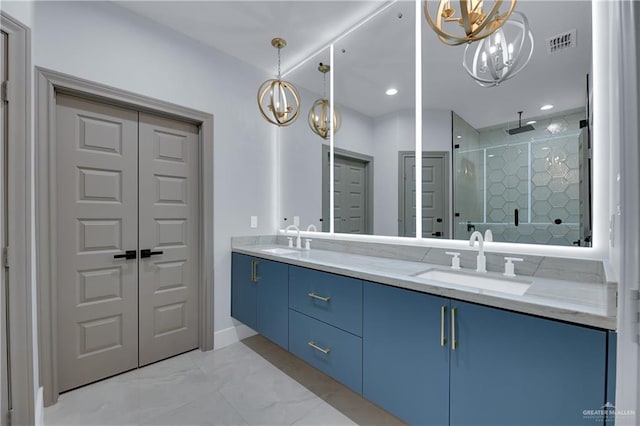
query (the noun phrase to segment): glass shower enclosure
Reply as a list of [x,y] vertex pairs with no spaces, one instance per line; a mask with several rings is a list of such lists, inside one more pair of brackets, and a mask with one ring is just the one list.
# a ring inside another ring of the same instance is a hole
[[453,183],[454,239],[468,239],[473,231],[492,230],[494,241],[541,244],[590,246],[591,237],[590,214],[590,166],[587,127],[580,128],[586,114],[583,109],[562,113],[536,121],[534,130],[510,135],[506,124],[477,131],[453,112]]

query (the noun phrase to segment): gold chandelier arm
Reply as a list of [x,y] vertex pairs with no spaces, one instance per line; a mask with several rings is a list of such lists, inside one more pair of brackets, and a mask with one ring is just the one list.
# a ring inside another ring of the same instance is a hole
[[[453,18],[456,11],[447,6],[448,1],[444,0],[439,1],[437,17],[435,23],[429,11],[429,4],[428,0],[424,0],[423,7],[425,17],[429,25],[443,43],[451,46],[455,46],[476,41],[481,40],[489,36],[502,27],[514,10],[518,0],[510,0],[510,6],[507,12],[503,14],[499,13],[503,0],[495,0],[490,11],[486,15],[479,11],[484,1],[468,0],[459,0],[460,8],[461,18]],[[448,32],[443,29],[443,21],[448,23],[457,22],[461,25],[465,32],[465,36],[460,36]]]

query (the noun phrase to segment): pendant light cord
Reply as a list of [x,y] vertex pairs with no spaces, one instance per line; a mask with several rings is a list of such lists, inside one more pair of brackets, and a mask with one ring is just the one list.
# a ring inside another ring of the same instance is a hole
[[281,78],[281,57],[280,53],[281,49],[282,48],[278,47],[278,72],[277,70],[278,80],[282,79]]

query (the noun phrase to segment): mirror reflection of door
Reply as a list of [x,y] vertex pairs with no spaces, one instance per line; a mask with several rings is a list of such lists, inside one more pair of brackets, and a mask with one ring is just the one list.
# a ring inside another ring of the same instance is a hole
[[338,233],[343,233],[366,234],[366,230],[368,219],[370,213],[367,208],[367,193],[366,162],[361,160],[340,156],[335,156],[334,163],[334,231]]
[[[334,152],[334,233],[372,234],[373,230],[373,157],[336,148]],[[323,153],[323,193],[329,194],[329,159],[328,146]],[[323,217],[328,217],[329,207],[329,197],[323,197]]]
[[[448,204],[447,153],[428,153],[424,152],[422,160],[422,238],[448,238]],[[400,192],[400,236],[416,237],[416,164],[414,153],[405,152],[400,154],[401,158],[401,165],[402,187]]]

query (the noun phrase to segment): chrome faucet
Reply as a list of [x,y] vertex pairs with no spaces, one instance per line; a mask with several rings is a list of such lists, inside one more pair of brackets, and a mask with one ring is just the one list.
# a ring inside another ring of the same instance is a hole
[[287,227],[285,231],[289,232],[288,231],[291,229],[293,229],[297,231],[296,246],[297,249],[301,249],[302,247],[301,239],[300,234],[300,230],[298,226],[293,224],[288,226]]
[[311,228],[313,228],[313,232],[317,232],[317,229],[315,225],[313,224],[309,224],[306,230],[308,232],[312,231],[311,230]]
[[484,240],[482,234],[478,231],[474,231],[470,238],[469,245],[474,248],[476,239],[479,244],[479,252],[477,258],[477,267],[476,272],[486,272],[486,259],[484,253]]

